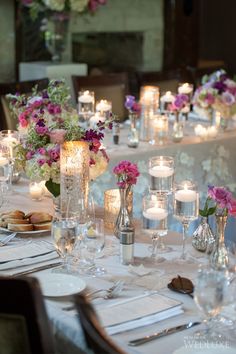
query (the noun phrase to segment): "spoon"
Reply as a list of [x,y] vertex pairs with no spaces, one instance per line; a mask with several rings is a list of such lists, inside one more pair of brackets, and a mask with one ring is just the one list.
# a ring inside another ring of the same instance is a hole
[[192,294],[194,290],[194,286],[191,280],[187,278],[182,277],[178,275],[178,277],[177,278],[173,278],[171,282],[167,285],[170,290],[180,293],[188,295],[192,298],[193,298],[193,294]]

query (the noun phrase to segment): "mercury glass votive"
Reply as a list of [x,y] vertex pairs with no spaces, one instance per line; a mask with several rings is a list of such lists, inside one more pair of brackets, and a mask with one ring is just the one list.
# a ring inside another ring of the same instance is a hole
[[[119,189],[109,189],[104,192],[104,217],[105,227],[109,230],[114,230],[116,219],[117,219],[120,208],[120,193]],[[131,190],[130,192],[127,199],[128,205],[128,210],[130,214],[131,215],[132,215],[133,205],[133,193]]]
[[90,162],[89,146],[87,142],[83,141],[69,141],[65,142],[61,145],[60,156],[60,189],[61,211],[63,213],[68,217],[71,215],[75,216],[80,214],[80,205],[78,201],[82,199],[84,200],[85,205],[87,205],[88,198],[89,178],[89,160]]
[[42,200],[42,199],[44,195],[44,188],[41,182],[30,182],[29,187],[29,192],[32,199],[33,200],[38,200],[38,201]]
[[167,116],[163,115],[156,115],[151,119],[150,120],[150,139],[149,143],[153,145],[162,145],[167,141],[168,135],[168,120]]

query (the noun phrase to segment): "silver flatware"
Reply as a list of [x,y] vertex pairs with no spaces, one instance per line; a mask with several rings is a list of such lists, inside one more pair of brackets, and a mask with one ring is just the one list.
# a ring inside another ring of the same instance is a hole
[[17,233],[15,232],[16,233],[11,233],[11,234],[6,236],[5,238],[0,241],[0,247],[4,246],[9,242],[15,237]]
[[18,272],[12,275],[12,277],[14,277],[30,274],[40,271],[48,269],[57,267],[63,264],[60,262],[56,262],[58,263],[51,263],[49,264],[36,267],[29,270]]
[[136,346],[144,344],[155,339],[159,338],[172,334],[191,328],[197,325],[201,324],[201,322],[190,322],[188,323],[174,327],[162,330],[163,331],[158,332],[136,339],[129,341],[128,344],[130,346]]

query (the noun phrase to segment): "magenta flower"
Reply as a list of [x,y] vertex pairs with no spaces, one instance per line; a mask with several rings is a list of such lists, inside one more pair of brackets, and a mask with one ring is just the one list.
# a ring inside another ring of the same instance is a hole
[[46,153],[46,149],[41,147],[42,148],[40,148],[36,151],[41,155],[45,155]]
[[37,162],[39,166],[41,166],[45,164],[46,162],[46,160],[44,159],[38,159]]
[[208,189],[208,196],[217,203],[218,206],[223,209],[227,209],[231,207],[232,195],[232,193],[228,191],[225,187],[219,187],[209,186]]
[[185,108],[188,103],[189,105],[189,97],[187,95],[183,94],[177,94],[175,97],[174,101],[172,102],[170,106],[170,110],[173,111],[179,112],[180,111],[184,108]]
[[125,188],[132,185],[137,183],[137,178],[140,174],[138,170],[138,169],[137,165],[130,162],[131,161],[123,160],[118,165],[113,168],[113,173],[117,176],[118,180],[117,185],[121,188]]

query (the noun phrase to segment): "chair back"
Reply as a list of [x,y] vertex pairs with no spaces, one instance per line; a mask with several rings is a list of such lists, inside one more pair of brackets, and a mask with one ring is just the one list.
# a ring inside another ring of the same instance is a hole
[[116,345],[106,333],[99,322],[98,318],[92,306],[83,294],[79,294],[75,296],[75,303],[79,316],[80,323],[84,334],[87,345],[94,353],[99,354],[126,354],[123,350]]
[[54,352],[53,339],[46,312],[38,280],[34,278],[28,277],[20,278],[0,277],[0,352],[6,354],[53,354]]
[[124,107],[125,97],[128,92],[128,75],[125,73],[112,73],[103,75],[80,77],[82,76],[72,76],[73,83],[75,96],[78,98],[78,92],[82,90],[90,90],[95,92],[95,98],[97,102],[102,99],[106,99],[112,102],[112,110],[114,114],[118,115],[118,119],[123,120],[127,117],[127,112]]
[[17,82],[0,84],[0,128],[1,130],[6,129],[10,129],[15,130],[18,122],[17,121],[12,115],[9,107],[9,103],[6,97],[6,95],[10,93],[14,95],[17,91],[18,92],[22,94],[26,94],[31,93],[33,86],[34,88],[37,84],[39,90],[43,90],[43,89],[47,88],[49,80],[45,78],[45,79]]

